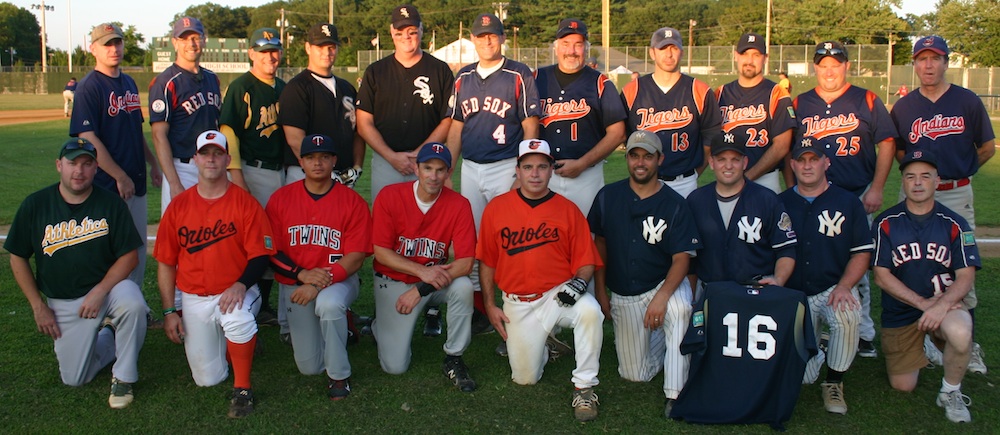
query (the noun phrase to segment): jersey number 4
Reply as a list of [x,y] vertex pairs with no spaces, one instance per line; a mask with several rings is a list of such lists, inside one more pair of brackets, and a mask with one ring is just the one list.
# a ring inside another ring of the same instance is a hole
[[[758,360],[767,360],[774,356],[776,342],[773,335],[769,333],[777,330],[777,325],[771,316],[757,314],[750,319],[747,326],[747,350],[751,357]],[[743,354],[743,349],[739,347],[739,313],[729,312],[723,319],[723,323],[727,328],[727,344],[722,349],[723,356],[741,358]]]

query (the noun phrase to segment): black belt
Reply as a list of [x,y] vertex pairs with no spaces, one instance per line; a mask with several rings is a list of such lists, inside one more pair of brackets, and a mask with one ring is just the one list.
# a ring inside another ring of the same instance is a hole
[[283,168],[283,165],[279,163],[272,163],[266,162],[259,160],[253,159],[255,160],[246,160],[245,163],[249,166],[270,170],[278,170]]
[[391,278],[385,275],[378,272],[374,272],[374,275],[377,277],[390,280],[393,280],[393,278]]
[[681,177],[689,177],[695,175],[696,171],[696,170],[692,169],[682,174],[674,176],[658,176],[659,179],[667,182],[671,182]]
[[180,158],[178,159],[181,163],[188,164],[189,164],[191,160],[191,158]]

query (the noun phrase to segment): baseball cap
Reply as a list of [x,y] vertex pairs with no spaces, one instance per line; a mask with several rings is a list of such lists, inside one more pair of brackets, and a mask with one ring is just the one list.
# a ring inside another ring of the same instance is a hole
[[750,32],[742,35],[737,45],[736,51],[741,54],[751,48],[756,49],[763,54],[767,54],[767,48],[765,38],[757,33]]
[[397,30],[412,26],[421,27],[421,17],[416,7],[412,5],[407,4],[405,5],[398,6],[393,10],[392,17],[392,27]]
[[586,25],[581,20],[573,18],[568,18],[560,21],[556,35],[556,39],[561,39],[566,36],[573,34],[577,34],[582,35],[585,40],[589,40],[589,34]]
[[627,152],[635,148],[641,148],[652,154],[658,153],[662,153],[662,145],[660,140],[656,134],[654,133],[642,130],[637,130],[628,137],[626,144],[626,152]]
[[94,27],[90,35],[91,42],[101,45],[105,45],[109,42],[115,39],[123,39],[123,33],[119,26],[112,23],[103,23]]
[[418,163],[422,163],[432,159],[439,159],[445,162],[446,165],[450,170],[452,162],[452,156],[448,147],[439,142],[431,142],[422,146],[417,156],[416,161]]
[[734,134],[730,133],[718,133],[713,139],[710,146],[711,154],[713,156],[717,155],[725,151],[734,151],[742,155],[746,155],[746,148],[744,143],[735,140]]
[[93,144],[84,138],[71,138],[62,145],[59,156],[61,158],[65,157],[69,160],[73,160],[82,155],[88,155],[96,160],[97,151]]
[[819,64],[822,59],[826,57],[833,57],[841,63],[848,61],[848,53],[846,47],[838,41],[825,41],[818,44],[816,47],[813,60],[815,64]]
[[335,44],[336,45],[340,45],[339,37],[337,29],[333,24],[325,23],[320,23],[312,26],[307,33],[307,42],[312,45],[319,46]]
[[196,153],[207,146],[213,145],[218,147],[225,151],[228,151],[226,136],[217,130],[207,130],[199,135],[196,142]]
[[529,154],[541,154],[554,161],[554,158],[552,157],[550,147],[547,141],[540,139],[527,139],[520,142],[519,146],[518,161],[519,161],[525,156]]
[[679,31],[670,27],[664,27],[657,30],[652,34],[650,46],[655,49],[662,49],[669,45],[674,45],[679,49],[683,49],[683,45]]
[[808,138],[804,138],[794,145],[791,152],[791,158],[797,160],[804,154],[810,152],[814,153],[819,157],[823,157],[825,155],[820,146],[814,146],[812,142],[813,140]]
[[942,37],[935,35],[924,37],[917,40],[914,45],[913,52],[913,58],[916,58],[919,53],[925,50],[930,50],[942,56],[948,56],[950,52],[947,44]]
[[487,33],[498,35],[504,35],[504,28],[501,21],[493,14],[481,14],[474,23],[471,31],[473,36],[478,36]]
[[300,147],[300,156],[303,156],[314,153],[327,153],[337,155],[333,140],[328,136],[320,134],[313,134],[311,135],[307,135],[303,140]]
[[198,33],[203,38],[205,34],[203,25],[199,19],[191,17],[182,17],[174,22],[172,34],[174,38],[180,38],[185,33],[191,31]]
[[916,150],[906,153],[898,166],[901,173],[909,164],[917,162],[922,162],[932,165],[935,169],[938,167],[937,160],[933,152],[926,150]]
[[282,44],[277,30],[272,28],[259,28],[253,32],[250,38],[250,43],[253,50],[259,52],[275,50],[282,50]]

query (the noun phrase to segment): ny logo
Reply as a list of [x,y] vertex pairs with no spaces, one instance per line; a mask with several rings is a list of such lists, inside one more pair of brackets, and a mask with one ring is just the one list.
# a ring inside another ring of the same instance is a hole
[[811,141],[811,139],[805,138],[803,138],[801,142],[801,146],[804,147],[810,147],[812,146]]
[[324,25],[322,27],[321,25],[321,30],[327,37],[331,36],[331,32],[328,25]]
[[735,138],[734,134],[730,133],[726,133],[724,136],[724,142],[727,143],[735,143]]
[[410,16],[410,15],[407,9],[405,7],[400,9],[400,14],[404,17],[409,18]]
[[846,218],[840,211],[836,211],[834,215],[831,217],[828,210],[824,210],[818,217],[819,225],[818,231],[828,237],[834,237],[842,233],[841,227]]
[[739,219],[738,226],[739,231],[738,238],[750,244],[752,244],[761,239],[760,233],[762,228],[762,223],[760,217],[754,217],[752,223],[749,221],[747,216],[744,216]]
[[662,219],[660,219],[654,224],[654,216],[648,216],[642,223],[642,234],[647,243],[651,244],[655,244],[661,241],[663,233],[667,226],[666,222]]
[[755,39],[755,35],[748,35],[747,42],[752,43],[754,43],[756,38]]

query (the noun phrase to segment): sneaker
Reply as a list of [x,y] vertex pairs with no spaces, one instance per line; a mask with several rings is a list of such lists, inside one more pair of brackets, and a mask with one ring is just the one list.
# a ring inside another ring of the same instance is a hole
[[861,357],[868,358],[873,358],[877,357],[877,352],[872,342],[864,339],[859,339],[858,347],[858,351],[857,355]]
[[472,318],[472,335],[488,334],[496,331],[486,315],[477,310],[474,310]]
[[940,349],[934,344],[929,335],[924,335],[924,353],[929,362],[928,364],[928,368],[934,368],[934,366],[943,366],[943,355]]
[[847,406],[843,395],[843,383],[827,383],[825,382],[821,384],[824,407],[828,412],[842,415],[847,413]]
[[598,410],[599,405],[598,396],[594,393],[593,388],[575,389],[573,394],[572,405],[574,409],[574,415],[577,420],[582,422],[591,421],[597,418]]
[[157,319],[152,317],[151,313],[147,313],[146,318],[147,316],[147,329],[152,330],[162,330],[164,326],[162,319]]
[[949,393],[939,392],[936,401],[938,406],[945,408],[946,412],[946,417],[951,421],[957,423],[965,422],[967,423],[972,421],[968,408],[971,404],[971,399],[957,390]]
[[475,382],[468,373],[468,369],[461,356],[449,356],[445,358],[443,366],[443,372],[446,377],[452,381],[455,386],[459,387],[462,392],[472,392],[476,390],[477,386]]
[[984,361],[984,355],[981,347],[978,343],[974,343],[971,352],[971,358],[968,367],[968,371],[971,372],[985,375],[987,372],[987,367]]
[[820,340],[818,345],[819,349],[825,353],[829,352],[828,351],[829,338],[830,338],[828,331],[823,331],[820,335]]
[[330,400],[337,401],[345,399],[350,395],[351,389],[349,381],[349,378],[342,380],[335,380],[331,378],[328,384],[328,396]]
[[575,353],[572,347],[558,339],[555,335],[549,335],[546,340],[546,347],[548,348],[549,356],[549,361],[552,362],[563,356],[574,355]]
[[355,321],[356,321],[356,325],[360,324],[361,326],[359,331],[362,336],[373,336],[372,327],[371,327],[374,317],[370,316],[356,316]]
[[505,341],[501,341],[497,346],[495,349],[495,353],[500,356],[503,357],[507,357],[508,355],[507,344]]
[[273,310],[265,309],[261,309],[256,317],[256,321],[258,325],[265,326],[279,326],[279,321],[277,315]]
[[227,414],[229,418],[243,418],[253,412],[254,406],[254,399],[252,389],[234,388],[233,392],[233,396],[230,402],[229,410]]
[[440,311],[438,307],[431,307],[426,312],[424,318],[425,323],[423,332],[423,336],[436,337],[442,334],[442,327]]
[[279,335],[279,340],[280,342],[291,346],[292,344],[292,340],[290,334],[291,333],[282,333],[280,334]]
[[668,419],[671,418],[670,414],[674,405],[676,401],[676,399],[672,399],[668,398],[665,405],[664,410],[664,417]]
[[111,390],[108,401],[111,408],[114,409],[122,409],[126,407],[132,402],[134,398],[132,390],[132,384],[123,382],[113,377],[111,385]]

